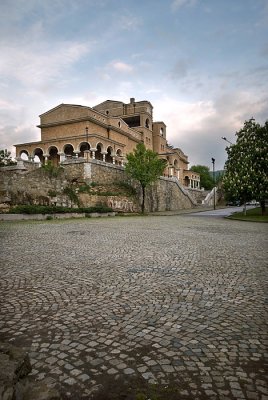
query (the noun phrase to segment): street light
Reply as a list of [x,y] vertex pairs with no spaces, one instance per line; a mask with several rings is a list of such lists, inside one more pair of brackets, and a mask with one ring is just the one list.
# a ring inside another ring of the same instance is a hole
[[233,145],[233,143],[229,141],[226,137],[223,137],[221,138],[230,144]]
[[214,211],[216,208],[216,199],[215,194],[216,196],[215,189],[215,159],[213,158],[211,158],[213,166],[213,180],[214,184],[213,193],[214,198],[213,196],[213,201]]

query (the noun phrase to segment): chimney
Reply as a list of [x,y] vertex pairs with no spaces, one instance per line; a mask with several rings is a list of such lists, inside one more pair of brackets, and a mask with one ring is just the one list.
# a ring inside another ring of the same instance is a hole
[[135,98],[130,98],[130,103],[133,104],[135,103]]

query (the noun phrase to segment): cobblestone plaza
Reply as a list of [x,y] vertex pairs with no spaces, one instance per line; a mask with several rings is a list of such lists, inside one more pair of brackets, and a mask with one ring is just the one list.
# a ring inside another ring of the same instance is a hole
[[59,221],[2,223],[0,227],[1,245],[0,340],[28,348],[33,369],[31,374],[37,381],[46,378],[50,385],[57,387],[66,399],[116,398],[130,387],[129,399],[135,399],[139,392],[148,394],[151,387],[158,387],[160,399],[268,399],[267,377],[267,232],[267,224],[232,221],[220,218],[178,215],[173,216],[123,217]]

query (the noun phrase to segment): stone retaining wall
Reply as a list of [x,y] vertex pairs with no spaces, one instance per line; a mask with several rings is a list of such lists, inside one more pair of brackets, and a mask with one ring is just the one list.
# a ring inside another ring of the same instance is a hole
[[209,192],[209,191],[204,190],[200,190],[189,188],[187,188],[187,190],[191,196],[195,201],[198,204],[202,205],[203,200],[204,200]]
[[192,200],[183,190],[178,181],[165,178],[161,177],[156,183],[146,189],[146,196],[145,207],[146,211],[154,212],[157,211],[174,211],[176,210],[193,208],[195,204],[194,204]]
[[[8,210],[10,205],[25,204],[52,205],[57,205],[71,207],[76,205],[64,192],[65,187],[72,188],[76,192],[82,206],[86,207],[90,207],[99,203],[108,205],[116,211],[129,212],[140,212],[141,192],[139,185],[128,178],[123,167],[105,163],[95,160],[86,163],[84,159],[75,159],[63,163],[62,167],[57,176],[50,176],[49,173],[42,168],[31,170],[25,170],[25,165],[10,169],[0,168],[0,209],[3,213]],[[195,204],[184,188],[179,184],[178,180],[167,178],[160,178],[156,183],[146,189],[146,194],[145,211],[158,211],[175,210],[192,208]],[[136,187],[138,195],[130,197],[122,196],[103,196],[78,193],[79,184],[89,184],[93,182],[104,185],[120,181],[128,182]]]

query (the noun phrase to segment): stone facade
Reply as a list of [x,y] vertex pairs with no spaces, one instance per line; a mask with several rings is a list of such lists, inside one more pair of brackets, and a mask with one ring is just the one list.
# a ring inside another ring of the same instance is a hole
[[167,141],[165,122],[153,122],[153,106],[148,100],[136,102],[133,97],[128,104],[118,101],[108,100],[92,108],[84,106],[68,104],[62,104],[40,115],[41,141],[15,145],[17,160],[25,154],[31,162],[37,158],[43,164],[50,160],[55,166],[67,159],[82,158],[88,161],[92,159],[102,161],[114,165],[123,165],[126,160],[126,155],[134,150],[138,143],[144,143],[146,147],[158,153],[160,157],[167,160],[167,167],[164,176],[177,178],[181,184],[187,187],[200,188],[200,179],[199,175],[188,170],[188,156],[184,154],[182,150],[169,145]]

